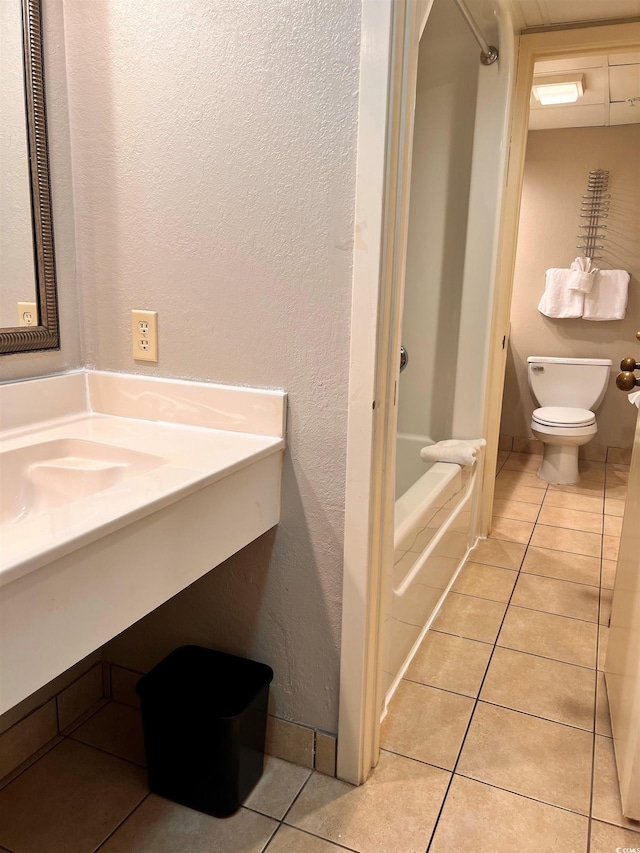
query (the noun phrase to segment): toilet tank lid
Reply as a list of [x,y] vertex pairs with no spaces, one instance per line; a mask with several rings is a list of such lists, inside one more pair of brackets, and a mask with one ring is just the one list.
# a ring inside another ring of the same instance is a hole
[[576,358],[548,357],[530,356],[527,360],[528,363],[557,363],[576,364],[591,365],[612,366],[612,359],[584,358]]

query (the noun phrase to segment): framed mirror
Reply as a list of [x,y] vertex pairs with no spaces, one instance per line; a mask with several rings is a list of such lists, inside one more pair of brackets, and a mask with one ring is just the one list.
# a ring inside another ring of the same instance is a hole
[[2,0],[0,6],[0,179],[0,354],[17,353],[60,348],[46,113],[42,34],[41,0]]

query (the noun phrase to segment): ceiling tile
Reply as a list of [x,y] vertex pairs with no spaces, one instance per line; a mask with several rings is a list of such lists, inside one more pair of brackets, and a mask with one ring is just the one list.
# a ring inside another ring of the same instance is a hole
[[608,105],[596,105],[561,107],[549,107],[543,110],[530,110],[529,130],[572,127],[604,126],[606,122]]
[[633,53],[620,53],[609,55],[609,65],[615,65],[636,64],[640,63],[640,52]]
[[636,65],[630,65],[614,66],[609,69],[610,81],[610,97],[611,101],[623,101],[627,98],[636,97],[640,97],[640,64]]
[[640,103],[632,106],[624,102],[612,103],[610,106],[610,124],[614,125],[640,123]]
[[617,19],[621,19],[640,16],[640,0],[511,0],[515,13],[516,19],[525,29],[566,23]]
[[562,73],[568,71],[598,67],[605,67],[609,64],[607,56],[585,56],[572,58],[556,60],[540,61],[535,63],[534,74],[545,73]]

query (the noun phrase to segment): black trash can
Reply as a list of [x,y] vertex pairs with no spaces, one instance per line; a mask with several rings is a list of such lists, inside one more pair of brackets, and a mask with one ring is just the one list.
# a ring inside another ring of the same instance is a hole
[[198,646],[184,646],[175,650],[139,681],[136,688],[141,703],[149,786],[152,792],[176,802],[217,817],[226,817],[235,813],[261,777],[263,770],[269,685],[273,677],[273,670],[267,665]]

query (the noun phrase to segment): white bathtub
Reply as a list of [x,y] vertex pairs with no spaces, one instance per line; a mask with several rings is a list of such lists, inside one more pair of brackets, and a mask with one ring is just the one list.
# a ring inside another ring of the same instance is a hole
[[411,458],[420,474],[404,493],[397,498],[395,508],[394,563],[390,576],[385,634],[383,669],[386,707],[467,556],[476,541],[478,491],[482,461],[481,457],[473,469],[449,463],[435,463],[429,466],[421,460],[415,436],[398,436],[398,455],[403,457],[405,475]]

